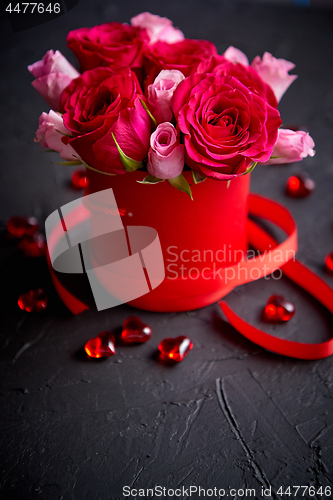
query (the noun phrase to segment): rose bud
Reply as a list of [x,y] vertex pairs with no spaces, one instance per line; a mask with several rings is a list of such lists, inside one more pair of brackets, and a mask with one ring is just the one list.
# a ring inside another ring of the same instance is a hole
[[28,66],[28,69],[36,79],[31,83],[34,87],[43,97],[52,109],[59,110],[60,104],[60,97],[62,92],[73,79],[78,77],[79,73],[59,51],[49,50],[45,55],[42,60],[38,61],[33,64]]
[[61,139],[65,136],[70,134],[70,131],[64,127],[62,116],[52,110],[48,114],[44,112],[41,115],[39,119],[39,127],[36,133],[35,142],[39,142],[42,147],[57,151],[64,160],[79,160],[78,154],[74,150],[69,144],[64,144]]
[[251,65],[258,73],[264,82],[271,86],[277,100],[279,102],[284,94],[291,84],[297,77],[297,75],[289,75],[288,72],[296,66],[291,62],[283,59],[277,59],[267,52],[265,52],[262,59],[262,61],[258,55],[254,58]]
[[315,145],[313,140],[309,133],[302,131],[294,131],[287,129],[278,129],[278,137],[273,149],[271,159],[264,163],[265,165],[272,164],[282,164],[300,161],[307,156],[314,156],[315,152],[313,148]]
[[173,118],[173,113],[171,107],[171,103],[174,92],[178,85],[185,77],[179,70],[162,70],[155,79],[153,84],[149,85],[147,90],[149,107],[157,123],[159,124],[163,122],[170,122]]
[[181,174],[184,166],[185,150],[183,145],[179,143],[177,136],[177,132],[175,128],[171,123],[167,122],[160,124],[150,137],[150,148],[148,154],[148,159],[147,168],[150,175],[162,179],[171,179],[176,177]]
[[223,57],[229,61],[235,63],[239,63],[245,66],[249,66],[249,62],[247,56],[240,50],[232,46],[228,46],[230,47],[224,52]]
[[173,27],[172,21],[167,18],[152,14],[148,12],[144,12],[132,18],[131,21],[132,26],[135,26],[146,29],[146,31],[150,40],[150,45],[158,41],[163,41],[169,43],[174,43],[180,41],[184,39],[184,34],[178,29]]

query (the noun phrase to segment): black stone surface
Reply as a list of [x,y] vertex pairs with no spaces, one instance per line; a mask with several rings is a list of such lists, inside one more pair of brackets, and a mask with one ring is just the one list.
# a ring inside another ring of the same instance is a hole
[[[263,3],[209,0],[119,2],[80,0],[72,10],[48,23],[13,33],[8,18],[2,20],[1,69],[1,237],[1,406],[0,499],[5,500],[116,500],[128,497],[123,487],[181,489],[179,498],[188,498],[190,487],[226,489],[225,498],[244,498],[244,490],[232,495],[228,489],[255,488],[257,498],[262,498],[261,489],[272,487],[271,498],[328,498],[326,487],[332,487],[333,448],[332,359],[300,361],[272,354],[242,338],[224,319],[217,304],[189,313],[162,314],[137,311],[126,305],[99,313],[92,310],[74,318],[63,306],[52,287],[44,259],[25,259],[4,228],[10,215],[36,215],[42,225],[50,212],[79,195],[69,187],[70,168],[53,164],[33,141],[39,115],[47,107],[29,83],[32,79],[25,66],[41,58],[48,49],[59,49],[73,62],[65,40],[68,30],[109,21],[129,22],[131,17],[144,9],[170,18],[191,38],[212,39],[221,53],[231,44],[241,49],[251,58],[266,51],[294,62],[298,76],[279,105],[284,124],[306,126],[316,142],[317,155],[298,164],[257,168],[252,175],[252,190],[284,203],[293,213],[299,228],[299,258],[333,287],[333,278],[323,272],[324,255],[333,250],[332,190],[333,186],[333,71],[332,10]],[[332,332],[332,319],[317,303],[287,280],[266,279],[238,288],[225,299],[236,312],[253,324],[285,338],[311,342],[327,340]],[[153,327],[153,338],[145,345],[118,348],[116,356],[103,361],[86,360],[83,344],[101,330],[115,330],[133,313]],[[164,337],[188,334],[195,346],[183,362],[173,367],[159,363],[156,356],[157,345]],[[288,324],[271,326],[261,322],[260,315],[269,294],[282,293],[296,304],[297,314]],[[41,284],[50,294],[49,310],[39,314],[26,314],[17,307],[18,294]],[[284,187],[289,174],[306,170],[318,184],[313,196],[300,200],[286,197]],[[291,495],[278,495],[278,487],[313,485],[317,495],[291,489]],[[197,493],[192,490],[192,498],[204,498]],[[163,498],[173,498],[170,490]]]

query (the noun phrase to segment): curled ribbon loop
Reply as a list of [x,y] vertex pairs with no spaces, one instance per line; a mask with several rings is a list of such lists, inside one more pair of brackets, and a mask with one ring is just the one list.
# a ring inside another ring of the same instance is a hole
[[[297,250],[297,229],[296,224],[291,214],[285,207],[274,201],[258,195],[250,194],[249,199],[249,211],[250,215],[265,219],[275,224],[287,234],[287,238],[280,244],[263,229],[252,220],[248,218],[248,238],[251,245],[262,253],[253,259],[242,260],[236,264],[223,269],[224,281],[230,285],[230,291],[235,287],[261,278],[280,268],[285,275],[309,293],[333,314],[333,290],[321,279],[306,267],[294,258]],[[319,343],[303,343],[286,340],[272,336],[249,324],[234,313],[230,307],[222,300],[219,304],[223,312],[233,327],[244,336],[253,342],[275,353],[299,359],[320,359],[333,354],[333,338],[325,342]],[[72,293],[58,278],[52,267],[50,256],[48,254],[48,262],[53,282],[58,293],[72,313],[79,314],[90,307]],[[72,212],[67,214],[66,222],[68,232],[87,219],[87,212],[80,207],[76,207]],[[55,224],[50,236],[51,242],[55,245],[63,231],[62,223]],[[100,226],[104,229],[104,223]],[[253,271],[257,273],[255,277]]]
[[[248,323],[235,314],[225,302],[221,301],[219,305],[230,323],[238,332],[253,342],[275,353],[295,358],[312,360],[325,358],[333,354],[333,338],[321,343],[302,343],[278,338],[264,332]],[[275,250],[282,247],[286,250],[290,249],[289,244],[295,248],[296,230],[296,226],[290,214],[284,207],[261,196],[250,194],[250,214],[258,216],[272,221],[290,236],[280,245],[265,231],[255,223],[249,219],[248,223],[249,237],[250,244],[261,252],[266,252],[268,248],[275,247]],[[333,314],[333,290],[321,279],[297,260],[291,260],[282,265],[281,269],[285,275],[309,293],[326,307]],[[270,206],[272,212],[268,211]]]

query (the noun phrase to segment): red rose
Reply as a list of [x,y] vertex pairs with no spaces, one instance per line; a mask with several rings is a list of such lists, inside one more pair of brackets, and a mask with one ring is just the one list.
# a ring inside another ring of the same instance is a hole
[[143,97],[135,76],[134,77],[129,69],[124,69],[117,72],[109,68],[97,68],[85,72],[77,78],[63,91],[61,98],[61,108],[63,112],[63,121],[65,126],[71,133],[73,137],[63,137],[63,141],[70,144],[85,162],[96,169],[120,174],[125,172],[119,153],[112,135],[114,135],[120,147],[127,156],[140,162],[147,156],[151,129],[150,118],[140,101]]
[[148,84],[153,82],[162,69],[167,69],[172,70],[176,69],[180,71],[186,76],[193,74],[196,70],[199,63],[213,55],[217,54],[216,46],[211,42],[204,40],[199,40],[186,39],[172,44],[160,41],[146,47],[144,65],[146,73],[148,76]]
[[186,152],[186,163],[193,169],[206,176],[218,179],[230,179],[245,172],[253,162],[266,161],[270,158],[277,136],[281,121],[279,111],[268,103],[266,99],[250,89],[234,77],[208,74],[195,74],[182,81],[178,86],[174,94],[173,109],[179,127],[184,136],[184,141]]
[[82,28],[69,32],[67,39],[68,45],[77,57],[82,71],[102,66],[113,67],[128,66],[132,68],[142,67],[143,47],[150,41],[145,29],[115,22],[104,24],[90,28]]
[[246,66],[240,63],[235,63],[226,59],[226,58],[220,55],[216,55],[211,57],[208,59],[201,62],[198,67],[197,72],[200,73],[210,73],[227,76],[233,76],[236,78],[253,92],[257,93],[266,99],[272,107],[277,107],[277,101],[272,88],[263,81],[255,69],[251,66]]

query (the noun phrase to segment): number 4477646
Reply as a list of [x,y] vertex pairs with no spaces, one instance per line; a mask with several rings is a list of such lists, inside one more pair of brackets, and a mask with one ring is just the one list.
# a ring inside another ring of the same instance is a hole
[[295,496],[308,498],[316,496],[316,497],[320,496],[331,497],[331,486],[322,487],[324,486],[317,487],[311,486],[289,486],[284,489],[281,485],[277,491],[277,495],[284,495],[291,496],[295,497]]
[[61,9],[60,3],[50,3],[46,4],[42,3],[33,3],[31,2],[27,3],[22,2],[14,4],[9,3],[5,10],[11,14],[14,13],[31,14],[35,12],[40,14],[45,13],[56,13],[56,14],[60,13]]

